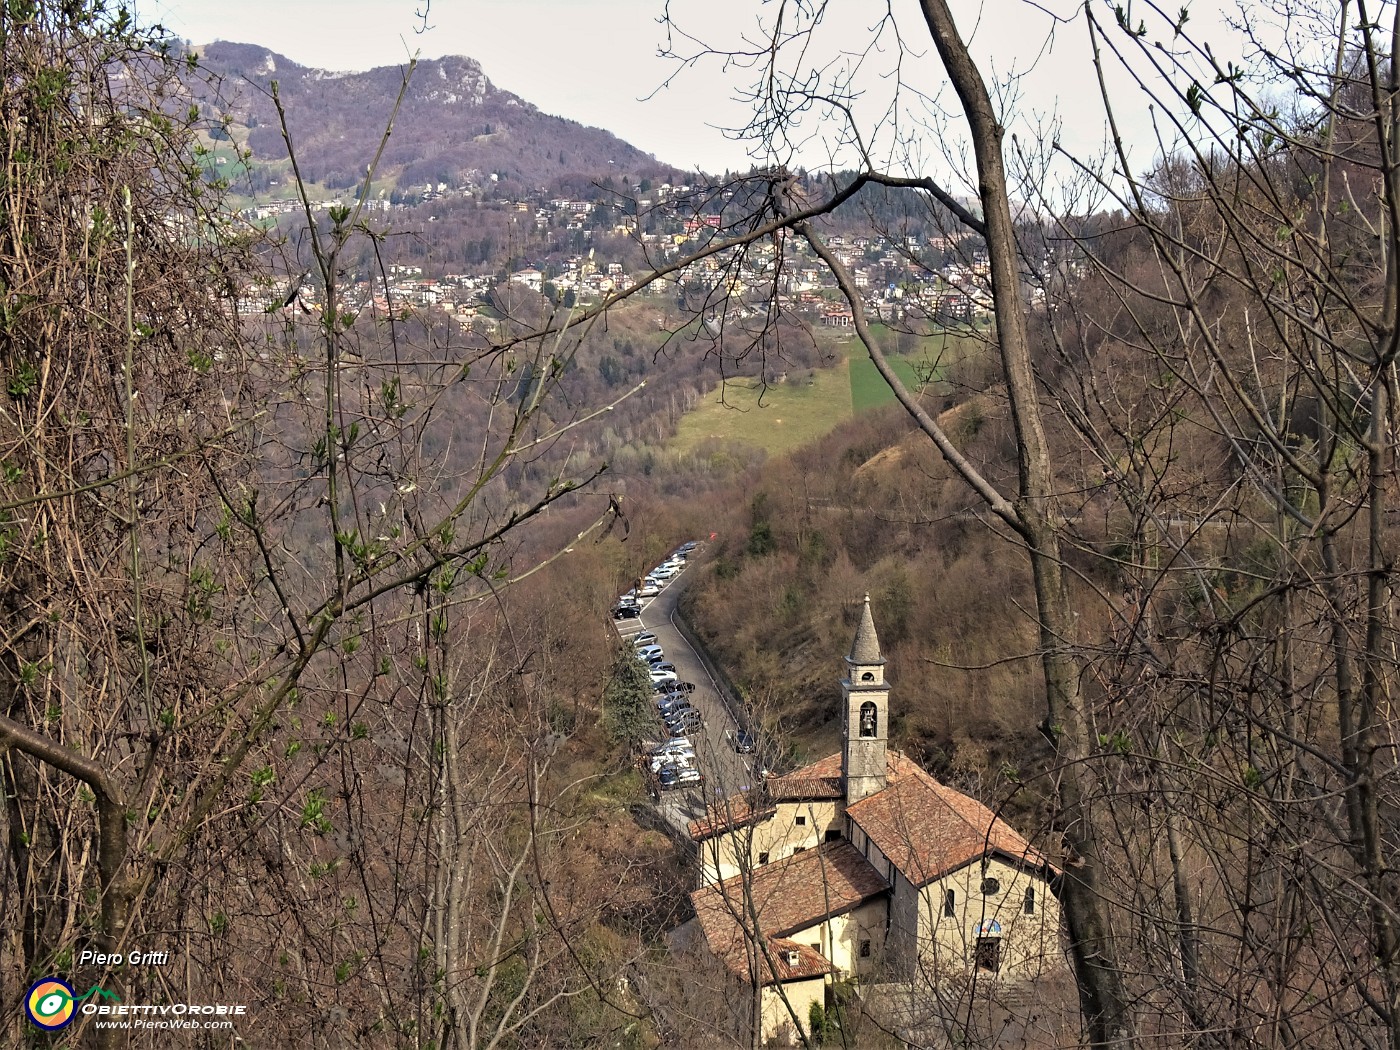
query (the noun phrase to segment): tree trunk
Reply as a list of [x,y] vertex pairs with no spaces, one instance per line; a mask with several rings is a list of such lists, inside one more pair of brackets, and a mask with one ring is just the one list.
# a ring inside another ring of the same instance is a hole
[[941,59],[965,111],[974,150],[991,276],[995,320],[1019,460],[1019,492],[1013,507],[1030,554],[1036,593],[1048,722],[1060,757],[1059,804],[1067,853],[1061,898],[1070,936],[1070,949],[1090,1044],[1098,1047],[1129,1042],[1133,1027],[1113,944],[1107,906],[1100,885],[1101,860],[1088,766],[1095,740],[1072,650],[1075,638],[1051,503],[1053,479],[1032,365],[1002,149],[1003,132],[982,79],[944,0],[923,0],[921,7]]

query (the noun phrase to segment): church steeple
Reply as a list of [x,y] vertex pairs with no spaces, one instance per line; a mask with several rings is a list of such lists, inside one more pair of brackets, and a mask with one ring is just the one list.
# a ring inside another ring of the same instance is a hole
[[870,607],[870,600],[868,592],[864,598],[861,620],[847,658],[847,664],[883,665],[884,661],[882,657]]
[[849,654],[845,657],[846,675],[841,684],[844,703],[844,721],[842,767],[847,806],[887,787],[888,686],[883,677],[884,660],[881,654],[867,593],[865,597],[860,621]]

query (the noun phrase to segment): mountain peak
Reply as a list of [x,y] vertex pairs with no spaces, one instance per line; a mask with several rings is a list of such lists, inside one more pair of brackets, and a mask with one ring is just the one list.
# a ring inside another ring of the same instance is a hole
[[[482,172],[518,180],[530,186],[543,186],[562,177],[654,173],[666,166],[607,132],[542,113],[535,105],[492,84],[479,61],[465,55],[418,61],[383,158],[381,171],[386,183],[459,185]],[[208,107],[242,125],[256,164],[281,164],[287,156],[268,88],[275,78],[305,176],[331,190],[356,184],[374,153],[400,90],[407,63],[359,72],[337,72],[306,67],[266,47],[218,40],[198,50],[201,64],[220,86],[216,97],[205,98]]]

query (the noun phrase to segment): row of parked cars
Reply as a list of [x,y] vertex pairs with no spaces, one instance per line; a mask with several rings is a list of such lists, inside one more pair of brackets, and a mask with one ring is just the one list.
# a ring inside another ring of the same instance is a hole
[[650,571],[639,585],[621,595],[613,610],[613,619],[618,620],[637,618],[641,613],[641,600],[656,596],[662,587],[682,571],[689,556],[698,546],[697,541],[690,541],[680,546],[664,561]]
[[689,735],[702,729],[704,724],[701,714],[690,702],[690,695],[695,688],[693,683],[680,681],[677,677],[675,667],[667,660],[654,635],[644,631],[632,639],[639,660],[646,663],[651,673],[656,709],[669,737],[651,750],[648,757],[649,770],[655,777],[658,790],[668,790],[700,784],[703,779]]

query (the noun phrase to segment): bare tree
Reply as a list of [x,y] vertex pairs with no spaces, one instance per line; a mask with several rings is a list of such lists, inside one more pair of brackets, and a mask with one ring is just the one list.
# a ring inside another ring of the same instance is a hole
[[[427,649],[449,644],[453,610],[475,609],[550,560],[547,549],[514,558],[506,539],[597,473],[555,474],[532,493],[507,490],[507,471],[544,454],[587,413],[555,410],[551,401],[574,341],[516,338],[509,353],[486,345],[442,344],[406,362],[396,328],[372,346],[352,338],[353,318],[340,296],[342,251],[354,237],[375,237],[358,218],[375,170],[372,162],[354,204],[332,210],[325,230],[307,203],[312,270],[264,310],[244,311],[268,277],[250,253],[256,239],[230,221],[182,80],[191,66],[157,34],[134,30],[124,10],[40,3],[4,15],[6,203],[0,258],[6,292],[0,566],[4,819],[5,1041],[21,1043],[26,979],[59,972],[119,991],[125,1000],[214,998],[267,1008],[339,988],[324,1042],[348,1025],[392,1043],[418,1038],[402,1023],[442,995],[429,964],[442,954],[457,979],[473,952],[442,916],[468,899],[438,876],[461,861],[462,808],[488,804],[468,788],[505,793],[503,852],[481,861],[503,887],[527,869],[536,878],[515,902],[507,892],[495,955],[478,956],[451,987],[450,1029],[486,1046],[599,985],[571,952],[567,914],[543,920],[543,932],[512,931],[508,921],[535,914],[550,865],[538,831],[556,788],[545,785],[553,729],[540,712],[476,724],[445,716],[445,707],[492,672],[434,664]],[[473,993],[477,965],[492,972],[523,949],[553,981],[541,1001],[517,991],[498,1012],[490,978]],[[513,724],[494,779],[474,785],[445,760],[446,747]],[[116,956],[168,947],[179,961],[165,969],[135,970]],[[279,1039],[299,1043],[327,1017],[282,1020]],[[122,1034],[76,1018],[76,1037],[114,1043]],[[470,455],[444,463],[425,450],[471,440]],[[436,778],[417,778],[425,724]],[[441,811],[455,832],[441,835],[422,816]],[[594,525],[611,520],[615,504],[600,496]]]

